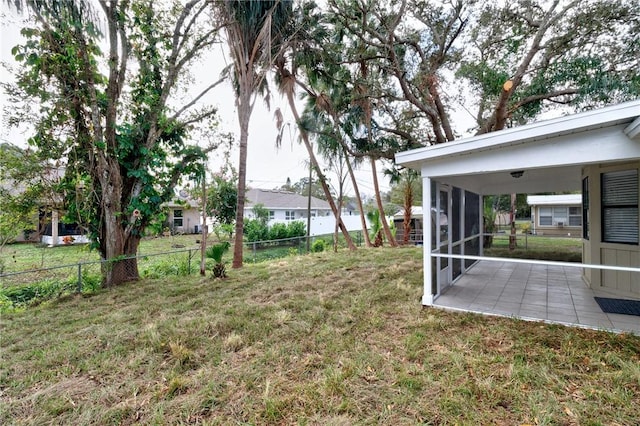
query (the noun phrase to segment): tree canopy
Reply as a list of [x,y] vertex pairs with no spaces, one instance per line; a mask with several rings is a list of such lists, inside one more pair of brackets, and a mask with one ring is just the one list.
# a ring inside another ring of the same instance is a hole
[[218,84],[213,83],[181,105],[175,103],[176,89],[186,77],[189,66],[213,44],[218,31],[206,12],[210,6],[203,0],[162,3],[139,1],[105,1],[94,8],[83,0],[63,2],[41,0],[28,3],[34,23],[21,31],[26,41],[12,50],[15,57],[22,65],[17,84],[10,92],[16,105],[37,106],[14,116],[14,120],[31,119],[36,131],[28,143],[50,159],[64,163],[66,170],[64,181],[72,188],[83,188],[83,197],[90,200],[89,207],[84,211],[93,243],[105,261],[103,268],[105,285],[138,278],[136,259],[121,259],[135,254],[144,229],[161,209],[161,204],[171,199],[174,187],[183,176],[202,172],[204,150],[188,140],[193,125],[214,115],[215,109],[208,107],[194,108],[199,98]]
[[[211,84],[179,103],[176,92],[189,77],[189,65],[208,56],[223,27],[232,62],[227,75],[236,91],[236,105],[240,130],[235,216],[234,266],[242,266],[243,216],[249,119],[258,95],[269,97],[269,72],[288,102],[321,190],[313,194],[327,199],[339,223],[339,210],[316,152],[333,164],[344,164],[360,202],[353,168],[370,164],[381,228],[389,243],[394,243],[384,212],[376,171],[380,160],[394,170],[393,158],[398,151],[452,141],[464,134],[492,132],[534,121],[551,112],[559,114],[583,110],[640,97],[640,0],[525,0],[485,2],[474,0],[431,1],[427,0],[328,0],[320,6],[312,1],[212,1],[204,0],[157,2],[138,0],[85,1],[25,0],[33,15],[33,24],[22,30],[26,41],[12,51],[21,65],[17,86],[8,89],[13,104],[27,107],[14,113],[13,122],[30,119],[36,130],[29,143],[44,160],[62,161],[67,169],[63,182],[69,197],[77,197],[79,187],[88,207],[68,213],[82,216],[105,262],[105,283],[114,283],[138,277],[135,262],[119,261],[123,256],[135,254],[143,229],[173,193],[173,188],[182,177],[203,172],[204,149],[191,140],[194,125],[214,117],[215,110],[198,102],[222,80],[211,78]],[[416,198],[417,191],[402,191],[403,205]],[[221,206],[230,204],[233,188],[226,188]],[[232,222],[230,208],[220,217],[222,222]],[[299,114],[295,100],[304,97],[304,110]],[[344,236],[351,248],[348,230],[340,223]]]

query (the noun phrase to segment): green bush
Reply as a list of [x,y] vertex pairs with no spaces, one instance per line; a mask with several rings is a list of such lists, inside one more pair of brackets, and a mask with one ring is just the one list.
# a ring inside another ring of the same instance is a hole
[[256,219],[247,219],[244,223],[244,238],[249,242],[259,241],[263,241],[267,239],[269,230],[267,226],[261,221]]
[[269,229],[269,235],[268,239],[271,240],[285,239],[290,237],[288,228],[287,224],[283,223],[274,223]]
[[325,250],[326,246],[326,242],[322,239],[317,239],[319,240],[314,241],[311,248],[312,252],[322,252]]
[[275,223],[269,228],[262,220],[256,219],[247,219],[244,224],[244,235],[247,242],[274,240],[299,237],[306,235],[306,224],[302,221],[293,221],[286,223]]
[[290,238],[298,237],[307,235],[306,234],[306,224],[302,221],[292,221],[294,222],[290,222],[287,226],[287,237]]

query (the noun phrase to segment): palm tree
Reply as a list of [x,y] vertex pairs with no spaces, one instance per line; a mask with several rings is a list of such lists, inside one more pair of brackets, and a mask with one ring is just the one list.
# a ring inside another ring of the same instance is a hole
[[295,86],[302,87],[307,94],[312,94],[311,89],[305,86],[297,77],[298,61],[309,59],[309,53],[314,47],[309,44],[323,36],[323,28],[317,25],[320,21],[318,16],[311,13],[316,9],[315,2],[302,2],[297,10],[295,24],[291,31],[292,36],[288,40],[286,55],[284,48],[275,61],[276,80],[280,91],[286,96],[293,115],[299,127],[301,139],[309,154],[311,167],[316,174],[339,227],[345,239],[347,246],[350,250],[355,250],[356,247],[349,233],[340,216],[339,210],[332,195],[326,178],[318,162],[311,143],[308,130],[302,126],[302,121],[295,102]]
[[240,143],[238,173],[238,193],[236,211],[234,250],[232,268],[240,268],[243,263],[243,241],[244,211],[246,184],[246,172],[248,128],[251,115],[257,94],[266,89],[266,76],[273,58],[277,55],[284,38],[284,29],[292,13],[292,0],[256,1],[226,0],[215,3],[217,11],[226,24],[227,41],[233,62],[233,76],[236,93],[236,103],[240,128]]

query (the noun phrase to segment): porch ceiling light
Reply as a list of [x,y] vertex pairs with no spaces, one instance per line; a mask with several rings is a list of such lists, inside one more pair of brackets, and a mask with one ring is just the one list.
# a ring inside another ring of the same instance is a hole
[[520,171],[514,171],[510,172],[510,175],[514,178],[519,178],[523,176],[524,172],[523,170],[518,170]]

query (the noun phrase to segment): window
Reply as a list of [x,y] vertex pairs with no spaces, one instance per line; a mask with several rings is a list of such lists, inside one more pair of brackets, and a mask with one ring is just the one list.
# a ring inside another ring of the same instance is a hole
[[566,226],[581,226],[581,213],[579,207],[539,207],[539,226],[555,226],[559,227]]
[[182,227],[183,225],[183,210],[179,209],[175,209],[174,212],[173,216],[174,216],[173,222],[173,226],[176,227]]
[[553,222],[553,211],[551,207],[540,207],[539,210],[539,225],[542,226],[551,226]]
[[295,218],[295,211],[285,211],[285,220],[294,220]]
[[603,173],[601,177],[602,199],[602,242],[634,244],[638,244],[638,235],[639,231],[638,220],[638,169]]
[[273,220],[275,217],[275,211],[271,210],[269,212],[269,220]]
[[568,225],[571,226],[581,226],[582,222],[581,212],[579,207],[569,207],[569,220]]
[[583,239],[589,240],[589,184],[588,177],[585,177],[582,182],[582,212],[583,234]]

